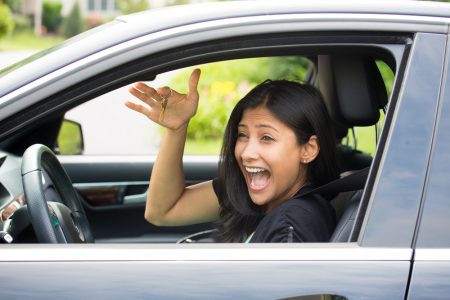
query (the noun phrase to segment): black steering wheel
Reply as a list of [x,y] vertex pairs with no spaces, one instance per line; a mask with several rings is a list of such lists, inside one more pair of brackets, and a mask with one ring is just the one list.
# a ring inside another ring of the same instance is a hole
[[[29,147],[24,153],[22,163],[22,180],[25,194],[27,201],[27,207],[36,236],[40,243],[93,243],[94,241],[85,212],[79,197],[72,184],[65,170],[60,163],[53,152],[47,146],[36,144]],[[50,201],[47,197],[46,191],[50,187],[56,191],[57,196],[51,198],[58,201]]]

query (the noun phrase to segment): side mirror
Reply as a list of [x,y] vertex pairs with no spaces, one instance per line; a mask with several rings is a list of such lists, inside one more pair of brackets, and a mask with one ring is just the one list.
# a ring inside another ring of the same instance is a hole
[[55,153],[62,155],[79,155],[83,153],[84,149],[84,142],[81,124],[77,122],[70,120],[64,119],[61,126],[60,130],[58,134],[57,141],[55,149]]

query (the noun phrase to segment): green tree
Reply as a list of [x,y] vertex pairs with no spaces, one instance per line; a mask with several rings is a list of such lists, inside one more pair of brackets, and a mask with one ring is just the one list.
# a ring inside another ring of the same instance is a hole
[[[7,0],[3,2],[6,3],[9,7],[13,13],[18,13],[20,12],[21,4],[21,0]],[[2,2],[1,0],[0,3]]]
[[5,4],[1,1],[0,2],[0,38],[7,35],[13,31],[15,25],[12,14],[10,8]]
[[81,16],[81,13],[78,1],[76,1],[72,8],[72,9],[68,16],[64,19],[63,28],[63,33],[66,38],[69,38],[83,32],[84,28],[83,20]]
[[56,33],[58,30],[62,22],[62,17],[61,13],[62,7],[62,3],[58,2],[50,1],[44,1],[43,6],[42,20],[42,24],[46,27],[47,31],[50,32]]
[[274,78],[290,80],[297,81],[303,81],[305,77],[306,72],[310,63],[305,57],[296,56],[274,57],[266,62],[269,68],[269,74]]
[[146,0],[117,0],[117,6],[121,12],[121,13],[125,14],[129,14],[142,11],[149,9],[148,1]]

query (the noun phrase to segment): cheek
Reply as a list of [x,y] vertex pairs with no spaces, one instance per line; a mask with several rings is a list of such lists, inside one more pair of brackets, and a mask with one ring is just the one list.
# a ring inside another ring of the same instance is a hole
[[280,147],[270,153],[267,157],[272,158],[272,164],[277,171],[282,173],[289,174],[295,174],[299,172],[301,163],[301,157],[300,152],[297,147],[292,147],[286,146],[288,147]]
[[297,176],[298,173],[300,169],[300,164],[297,160],[284,156],[283,159],[280,159],[272,164],[274,166],[273,168],[273,172],[277,174],[279,178],[281,174],[281,179],[286,179],[289,177],[293,176]]

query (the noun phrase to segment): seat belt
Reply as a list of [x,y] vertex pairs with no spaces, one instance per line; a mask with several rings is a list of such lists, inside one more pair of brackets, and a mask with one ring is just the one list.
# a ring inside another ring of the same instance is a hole
[[370,169],[370,166],[363,169],[361,169],[348,175],[334,180],[328,183],[305,192],[299,194],[297,197],[301,197],[306,195],[315,194],[335,194],[343,192],[352,191],[363,189]]

